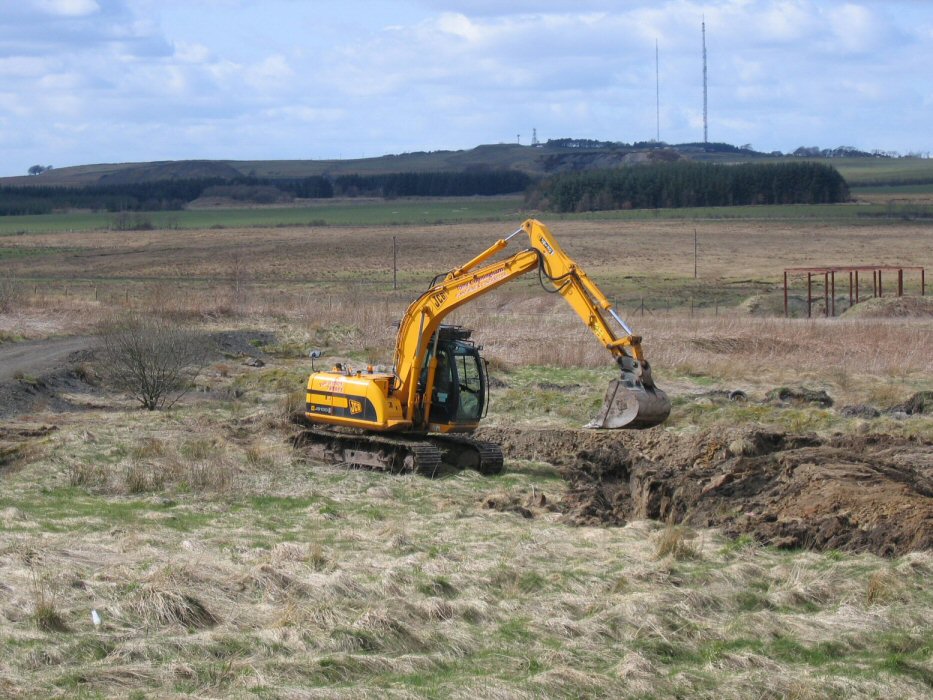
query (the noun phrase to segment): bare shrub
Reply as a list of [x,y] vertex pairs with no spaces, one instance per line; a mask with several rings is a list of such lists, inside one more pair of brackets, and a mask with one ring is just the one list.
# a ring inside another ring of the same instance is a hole
[[116,215],[110,225],[111,230],[124,231],[149,231],[155,229],[151,218],[143,214],[123,211]]
[[106,324],[102,330],[104,369],[111,384],[150,410],[172,407],[192,387],[194,378],[210,357],[210,342],[205,334],[158,316],[147,317],[134,314]]

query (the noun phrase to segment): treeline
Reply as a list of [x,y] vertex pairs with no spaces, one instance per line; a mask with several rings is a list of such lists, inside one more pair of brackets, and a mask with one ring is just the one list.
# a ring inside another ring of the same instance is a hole
[[532,180],[526,173],[502,170],[471,172],[415,172],[374,175],[313,176],[302,178],[193,178],[72,187],[48,186],[0,187],[0,215],[46,214],[57,210],[82,209],[111,212],[177,210],[204,195],[258,203],[286,202],[295,199],[323,199],[335,197],[373,196],[390,198],[413,196],[463,196],[509,194],[524,191]]
[[591,149],[625,151],[658,150],[670,149],[681,151],[699,151],[707,153],[714,153],[763,156],[767,154],[757,152],[748,144],[741,146],[720,142],[691,142],[675,144],[671,144],[661,141],[638,141],[631,143],[612,141],[605,141],[589,139],[561,138],[557,139],[550,139],[545,143],[549,147],[576,149]]
[[531,207],[559,212],[574,212],[617,209],[694,207],[760,204],[814,204],[846,201],[849,197],[848,185],[835,168],[826,165],[808,162],[794,163],[724,165],[701,163],[680,162],[668,164],[562,174],[540,181],[526,196],[526,202]]
[[465,196],[511,194],[524,191],[532,182],[531,176],[523,172],[508,170],[491,170],[475,172],[416,172],[375,175],[343,175],[335,178],[334,187],[339,196],[375,196],[389,198],[416,196]]
[[45,214],[57,210],[78,209],[101,210],[113,212],[124,211],[180,210],[186,203],[198,198],[206,188],[224,183],[222,178],[198,178],[155,181],[151,182],[73,187],[59,186],[0,187],[0,215]]

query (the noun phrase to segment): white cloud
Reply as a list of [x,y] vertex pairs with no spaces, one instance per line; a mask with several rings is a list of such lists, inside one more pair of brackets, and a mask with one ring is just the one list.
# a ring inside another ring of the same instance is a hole
[[889,38],[890,27],[867,7],[850,4],[846,4],[837,8],[831,8],[827,13],[829,28],[834,38],[834,46],[839,50],[849,53],[868,53],[878,49],[885,40]]
[[[933,65],[933,8],[924,3],[847,0],[632,0],[516,0],[400,0],[397,4],[344,0],[339,4],[269,0],[261,6],[241,0],[26,0],[0,5],[0,124],[24,136],[14,142],[8,161],[64,163],[175,157],[248,157],[327,156],[469,146],[528,137],[535,126],[541,139],[580,136],[635,141],[655,136],[654,47],[660,45],[662,139],[688,142],[702,138],[700,20],[705,13],[709,54],[710,137],[782,150],[805,144],[838,145],[840,114],[848,115],[846,140],[865,148],[931,149],[933,129],[927,118],[933,87],[926,66]],[[35,153],[45,144],[61,144],[61,156]]]
[[265,91],[286,85],[295,74],[286,58],[279,54],[267,57],[259,63],[248,68],[245,73],[246,82],[260,91]]
[[44,12],[53,15],[67,17],[81,17],[93,14],[99,12],[101,8],[95,0],[36,0],[36,6]]
[[440,17],[435,24],[439,32],[457,37],[473,43],[480,41],[484,36],[485,33],[479,24],[475,23],[462,14],[444,13]]
[[6,58],[0,58],[0,75],[7,76],[11,78],[26,78],[33,79],[44,75],[51,70],[53,65],[58,62],[53,59],[43,57],[25,56],[14,56]]
[[194,64],[206,64],[212,58],[212,54],[209,48],[199,43],[190,43],[181,41],[174,44],[174,58],[181,63]]

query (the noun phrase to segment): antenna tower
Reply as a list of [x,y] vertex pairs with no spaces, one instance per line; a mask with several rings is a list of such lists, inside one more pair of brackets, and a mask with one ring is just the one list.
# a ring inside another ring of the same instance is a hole
[[707,77],[707,54],[705,34],[705,15],[701,23],[702,35],[702,48],[703,70],[703,120],[704,144],[708,143],[708,100]]
[[660,109],[659,104],[659,56],[658,41],[656,38],[656,141],[660,143],[660,118],[659,113]]
[[537,137],[536,128],[533,128],[532,142],[531,145],[534,146],[540,145]]

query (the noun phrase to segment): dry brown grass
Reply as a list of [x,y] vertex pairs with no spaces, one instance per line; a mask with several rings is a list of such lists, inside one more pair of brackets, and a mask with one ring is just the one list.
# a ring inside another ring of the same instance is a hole
[[[81,259],[95,275],[134,278],[128,294],[116,283],[93,294],[93,286],[26,295],[17,311],[0,315],[0,325],[38,336],[80,329],[116,307],[152,308],[214,328],[259,327],[277,332],[283,352],[259,372],[228,360],[197,379],[223,399],[194,399],[173,411],[144,416],[113,401],[100,411],[40,415],[61,425],[47,445],[0,479],[0,632],[6,653],[0,665],[0,694],[15,697],[129,696],[258,697],[716,697],[925,697],[929,691],[933,560],[927,551],[887,562],[870,555],[784,552],[724,538],[715,531],[636,521],[622,528],[569,527],[544,508],[527,518],[482,507],[490,493],[546,494],[548,503],[559,501],[566,487],[552,472],[517,464],[492,479],[469,472],[438,480],[354,471],[306,463],[289,447],[287,417],[303,403],[301,380],[311,365],[298,351],[318,347],[355,362],[390,360],[394,321],[430,274],[462,262],[499,235],[495,225],[382,229],[162,232],[17,237],[15,244],[78,246],[93,255]],[[826,388],[837,398],[892,404],[933,378],[929,322],[791,321],[673,311],[642,316],[628,313],[662,384],[680,401],[713,387],[746,388],[753,398],[771,387],[804,381]],[[498,373],[524,394],[526,381],[589,382],[608,357],[573,314],[524,280],[465,308],[452,319],[473,327]],[[821,228],[779,224],[700,224],[701,273],[777,278],[775,268],[849,251],[853,262],[872,262],[881,238],[891,256],[933,257],[921,226]],[[568,249],[609,291],[639,284],[623,275],[668,276],[673,287],[692,274],[692,225],[567,222],[552,227]],[[17,259],[24,276],[76,274],[77,262],[64,255]],[[394,234],[408,251],[403,292],[389,292],[385,251]],[[221,248],[239,250],[249,266],[237,291]],[[194,273],[208,282],[165,282]],[[99,629],[89,621],[92,608],[104,619]],[[52,612],[69,632],[54,632]],[[381,284],[359,284],[362,272]]]
[[678,560],[694,559],[700,557],[700,552],[694,545],[692,541],[696,536],[689,528],[669,522],[665,528],[656,535],[656,558],[661,559],[668,557]]
[[[517,222],[405,227],[332,227],[225,230],[120,232],[112,231],[37,234],[7,239],[10,246],[85,249],[79,258],[72,254],[33,256],[15,261],[8,266],[23,276],[80,279],[91,267],[103,277],[114,276],[144,280],[169,307],[178,303],[174,280],[188,277],[211,278],[221,283],[233,299],[233,253],[239,256],[240,277],[248,278],[250,295],[271,280],[329,284],[350,279],[345,274],[369,274],[371,279],[391,281],[392,237],[398,238],[401,276],[444,271],[464,262],[515,227]],[[932,266],[933,253],[915,244],[929,234],[924,223],[862,225],[849,223],[757,221],[638,221],[547,221],[566,250],[599,280],[597,273],[634,275],[692,277],[694,228],[699,239],[699,271],[702,278],[750,276],[778,280],[782,267],[835,262],[844,257],[847,264],[878,264],[878,241],[884,242],[886,260]]]
[[32,575],[33,609],[31,617],[36,627],[42,632],[55,633],[68,632],[69,628],[56,605],[55,598],[49,590],[47,581],[33,569]]
[[[346,326],[370,330],[390,325],[412,294],[423,289],[433,275],[463,263],[512,228],[518,222],[443,226],[346,228],[335,227],[233,230],[114,232],[38,234],[8,239],[8,245],[69,251],[17,258],[4,265],[8,275],[40,280],[24,291],[16,309],[59,308],[57,323],[74,325],[94,320],[110,308],[130,308],[173,316],[181,320],[221,320],[247,317],[328,318],[339,312]],[[878,226],[831,223],[737,222],[644,222],[548,221],[565,248],[613,298],[665,295],[693,284],[693,233],[698,230],[700,285],[711,285],[725,293],[738,280],[780,281],[782,267],[825,263],[878,264],[878,244],[883,241],[885,261],[933,267],[926,225],[909,223]],[[402,294],[387,294],[392,279],[391,256],[393,236],[399,240]],[[357,317],[349,319],[344,303],[355,306],[364,301]],[[232,273],[232,255],[240,261]],[[233,285],[232,278],[249,281]]]
[[[437,481],[303,464],[257,412],[232,421],[231,408],[200,404],[152,418],[139,412],[97,418],[91,438],[84,419],[57,432],[57,452],[103,465],[109,488],[82,485],[60,494],[69,479],[67,465],[47,458],[27,465],[3,483],[21,506],[3,517],[11,537],[0,548],[0,631],[9,642],[5,677],[27,695],[167,693],[232,697],[263,691],[280,695],[335,694],[352,685],[355,695],[573,697],[583,691],[622,698],[648,695],[743,698],[766,684],[779,694],[818,697],[845,688],[848,695],[923,697],[923,642],[917,631],[933,624],[927,579],[933,572],[933,562],[925,552],[888,563],[869,555],[791,554],[723,539],[717,532],[639,521],[622,528],[572,528],[542,508],[532,519],[484,508],[482,495],[495,491],[547,493],[548,502],[561,499],[564,485],[539,471],[517,469],[491,481],[472,472]],[[175,461],[209,462],[216,454],[237,474],[231,488],[195,490],[170,478],[159,491],[132,496],[120,481],[121,468],[144,463],[170,474]],[[32,571],[44,571],[44,594],[68,633],[37,628]],[[895,645],[905,666],[886,666],[887,645]],[[104,624],[94,629],[89,610],[98,610]],[[275,400],[259,410],[277,412]]]

